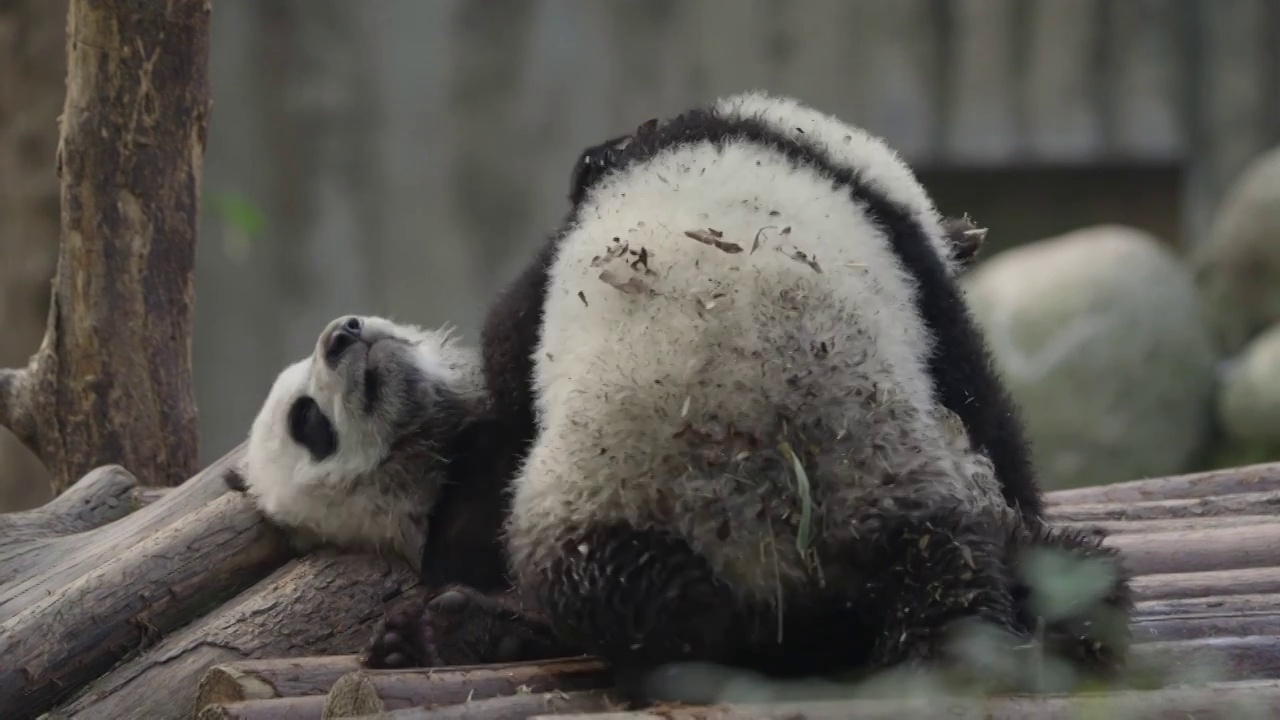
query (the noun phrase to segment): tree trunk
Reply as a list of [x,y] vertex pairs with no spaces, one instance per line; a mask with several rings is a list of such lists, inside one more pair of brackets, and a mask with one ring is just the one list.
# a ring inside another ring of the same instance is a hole
[[0,419],[47,465],[57,493],[96,466],[119,463],[134,473],[144,485],[165,486],[178,483],[198,470],[197,421],[191,373],[194,251],[209,103],[209,0],[171,0],[165,3],[122,0],[71,0],[67,33],[67,84],[57,161],[61,182],[61,245],[44,340],[25,368],[0,371]]

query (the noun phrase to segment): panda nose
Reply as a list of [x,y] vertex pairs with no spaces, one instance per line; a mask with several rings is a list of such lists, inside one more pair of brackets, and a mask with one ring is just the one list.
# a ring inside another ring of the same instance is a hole
[[328,341],[326,351],[327,360],[336,361],[346,349],[361,339],[363,324],[361,319],[353,316],[344,320],[331,331]]

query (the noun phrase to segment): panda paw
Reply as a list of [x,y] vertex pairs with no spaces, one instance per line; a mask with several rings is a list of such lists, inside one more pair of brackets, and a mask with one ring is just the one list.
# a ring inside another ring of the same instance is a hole
[[364,666],[376,669],[395,669],[433,666],[429,644],[425,607],[408,607],[386,615],[364,657]]
[[421,607],[388,615],[366,656],[366,666],[373,668],[436,667],[535,660],[574,654],[561,649],[545,623],[515,607],[511,599],[503,596],[490,596],[464,586],[453,586],[431,598]]

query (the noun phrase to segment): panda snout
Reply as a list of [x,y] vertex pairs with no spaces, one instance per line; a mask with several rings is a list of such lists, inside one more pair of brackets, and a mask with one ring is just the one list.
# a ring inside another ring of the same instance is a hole
[[360,317],[351,316],[343,319],[336,323],[329,331],[323,343],[325,360],[332,367],[346,350],[363,339],[364,324]]

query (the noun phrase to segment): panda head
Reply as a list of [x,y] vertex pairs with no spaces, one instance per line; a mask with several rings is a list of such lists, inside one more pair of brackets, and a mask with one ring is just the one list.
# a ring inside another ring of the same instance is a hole
[[449,454],[449,444],[483,399],[478,354],[456,343],[449,329],[426,330],[377,317],[344,316],[331,321],[319,336],[313,354],[281,371],[252,425],[239,483],[268,518],[311,539],[343,546],[391,547],[413,557],[430,507],[445,480],[444,460]]

